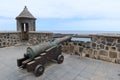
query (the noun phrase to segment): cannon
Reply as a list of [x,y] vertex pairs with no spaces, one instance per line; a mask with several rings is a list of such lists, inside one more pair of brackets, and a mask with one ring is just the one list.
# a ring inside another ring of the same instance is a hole
[[35,76],[39,76],[43,74],[45,69],[45,67],[44,67],[47,62],[50,61],[54,61],[58,63],[59,64],[61,64],[64,60],[64,56],[62,55],[62,51],[61,47],[62,48],[60,44],[62,44],[64,42],[71,40],[71,36],[66,36],[62,38],[58,38],[54,40],[48,42],[44,42],[34,46],[27,47],[26,52],[27,53],[25,53],[23,58],[17,59],[17,66],[24,69],[27,69],[28,72],[34,72]]

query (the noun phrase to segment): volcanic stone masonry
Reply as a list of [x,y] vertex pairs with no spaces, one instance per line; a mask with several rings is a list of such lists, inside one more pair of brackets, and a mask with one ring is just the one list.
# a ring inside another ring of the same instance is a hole
[[39,43],[50,41],[53,39],[53,33],[49,32],[33,32],[35,31],[29,33],[29,41],[28,41],[30,44],[35,45]]
[[20,32],[0,32],[0,48],[3,47],[13,46],[14,45],[20,42]]
[[[0,32],[0,48],[5,47],[13,46],[22,42],[23,42],[25,41],[21,39],[21,32]],[[29,45],[34,45],[39,43],[52,40],[52,37],[53,33],[47,32],[29,32],[28,37],[29,35],[28,41],[25,42],[31,44]]]
[[120,63],[120,35],[100,34],[96,34],[98,35],[90,35],[91,39],[91,41],[89,42],[79,41],[75,41],[67,42],[62,44],[63,50],[63,52],[68,53],[72,55],[73,54],[79,55],[84,57],[88,57],[96,59],[98,59],[111,62],[116,63]]

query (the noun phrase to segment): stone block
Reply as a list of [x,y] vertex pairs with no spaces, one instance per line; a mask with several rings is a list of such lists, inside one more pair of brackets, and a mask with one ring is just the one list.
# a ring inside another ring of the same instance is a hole
[[110,62],[115,63],[116,63],[116,59],[114,58],[112,58],[111,60],[110,58]]
[[111,47],[112,50],[116,50],[116,47]]
[[68,42],[66,42],[66,45],[68,45]]
[[120,53],[118,53],[119,59],[120,57]]
[[75,43],[74,41],[74,45],[77,45],[76,41]]
[[91,47],[91,43],[90,42],[86,42],[85,46],[86,48],[90,48]]
[[2,42],[4,43],[1,45],[5,46],[6,44],[6,42]]
[[116,45],[115,41],[112,45],[112,46],[116,46]]
[[71,45],[70,48],[70,52],[73,52],[74,48],[75,47]]
[[78,43],[79,46],[82,46],[82,43]]
[[114,52],[110,51],[109,53],[109,57],[112,58],[117,58],[117,52]]
[[96,48],[96,43],[92,43],[92,48]]
[[107,45],[105,49],[108,50],[109,50],[109,47]]
[[68,46],[63,46],[62,51],[64,52],[68,52]]
[[104,61],[108,61],[108,58],[104,56],[99,56],[98,60],[99,59]]
[[80,46],[79,48],[79,52],[82,52],[83,51],[83,47]]
[[100,45],[98,43],[97,48],[100,48]]
[[91,56],[93,49],[88,49],[88,54],[90,54]]
[[94,55],[97,55],[97,50],[94,50]]
[[102,44],[106,44],[106,42],[105,41],[101,41]]
[[120,52],[120,44],[117,44],[116,46],[118,51]]
[[79,55],[79,53],[78,52],[74,52],[75,55]]
[[95,42],[99,39],[96,37],[92,37],[92,41]]
[[114,38],[106,38],[106,41],[112,43],[114,40]]
[[112,46],[112,43],[111,42],[107,42],[108,47],[109,46]]
[[116,59],[116,63],[120,64],[120,59]]
[[85,57],[86,53],[82,52],[81,56],[84,57]]
[[108,52],[104,50],[100,50],[99,53],[99,55],[106,56],[108,56]]
[[88,54],[86,54],[85,57],[90,57],[90,55]]
[[103,49],[104,49],[104,44],[100,44],[100,48]]
[[118,40],[118,43],[120,43],[120,37]]

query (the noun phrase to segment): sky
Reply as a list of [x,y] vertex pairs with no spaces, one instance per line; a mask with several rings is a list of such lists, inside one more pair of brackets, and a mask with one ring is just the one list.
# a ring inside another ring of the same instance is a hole
[[25,4],[26,5],[29,11],[37,18],[36,23],[36,27],[37,31],[63,31],[61,30],[67,31],[65,30],[72,31],[120,31],[120,0],[0,0],[0,31],[16,31],[16,21],[15,19],[20,13],[24,8]]

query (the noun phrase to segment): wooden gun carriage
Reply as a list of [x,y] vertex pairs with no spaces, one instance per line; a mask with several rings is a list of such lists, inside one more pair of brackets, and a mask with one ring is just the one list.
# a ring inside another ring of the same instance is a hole
[[28,47],[26,53],[23,58],[17,59],[17,66],[21,68],[27,69],[28,72],[32,72],[36,75],[34,76],[39,76],[43,74],[45,69],[45,67],[44,67],[47,62],[50,61],[54,61],[58,63],[59,64],[63,62],[64,60],[64,55],[63,57],[62,52],[61,48],[63,48],[58,44],[60,44],[71,39],[71,37],[69,36],[65,36],[67,37],[60,38],[55,40],[51,42],[45,42],[41,44],[34,46]]

